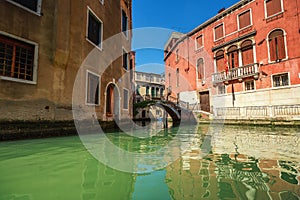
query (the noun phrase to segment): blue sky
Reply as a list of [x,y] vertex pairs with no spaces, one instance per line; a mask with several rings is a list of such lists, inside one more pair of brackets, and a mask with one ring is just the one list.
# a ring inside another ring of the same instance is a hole
[[163,53],[163,47],[168,38],[169,34],[173,31],[186,33],[192,30],[205,21],[216,15],[221,8],[227,8],[239,1],[240,0],[210,0],[206,1],[202,0],[188,0],[184,1],[180,0],[133,0],[133,28],[138,29],[146,27],[152,27],[163,28],[162,31],[156,31],[159,33],[155,33],[155,29],[151,29],[153,43],[156,37],[160,39],[160,46],[156,45],[153,48],[141,45],[140,42],[135,42],[136,39],[148,38],[149,35],[145,35],[141,36],[141,34],[133,32],[133,48],[136,52],[136,70],[141,71],[159,73],[164,72]]

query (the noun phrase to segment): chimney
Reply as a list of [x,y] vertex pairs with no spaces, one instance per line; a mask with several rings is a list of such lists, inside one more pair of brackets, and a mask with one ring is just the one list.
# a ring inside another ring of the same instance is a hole
[[224,7],[222,8],[218,11],[218,14],[224,11],[226,9]]

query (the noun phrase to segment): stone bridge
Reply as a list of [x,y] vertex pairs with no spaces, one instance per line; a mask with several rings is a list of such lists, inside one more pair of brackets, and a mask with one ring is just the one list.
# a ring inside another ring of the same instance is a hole
[[158,100],[154,101],[149,101],[149,104],[148,102],[147,106],[151,106],[154,105],[163,108],[169,115],[172,118],[173,122],[173,126],[178,126],[183,123],[189,123],[189,124],[193,123],[197,123],[196,117],[194,115],[192,111],[185,108],[179,106],[179,105],[169,101],[165,101]]

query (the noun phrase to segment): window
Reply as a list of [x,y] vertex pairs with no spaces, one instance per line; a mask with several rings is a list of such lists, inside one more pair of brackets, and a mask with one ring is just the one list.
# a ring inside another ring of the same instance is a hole
[[123,89],[123,109],[126,109],[127,110],[129,106],[129,93],[127,89]]
[[179,49],[177,49],[176,52],[176,62],[180,61],[179,60]]
[[179,68],[177,68],[176,71],[176,87],[179,87]]
[[220,72],[225,71],[225,65],[224,56],[224,52],[225,51],[221,50],[216,53],[216,58],[215,56],[216,62],[217,72]]
[[201,36],[196,37],[196,50],[202,47],[203,45],[203,35],[199,35]]
[[198,79],[204,79],[204,62],[203,58],[199,58],[197,61],[197,75]]
[[35,77],[34,77],[36,69],[35,64],[35,55],[36,45],[32,44],[2,35],[0,35],[0,76],[8,77],[21,80],[30,81],[35,81]]
[[238,51],[237,46],[234,45],[234,46],[229,47],[227,51],[228,52],[228,56],[229,68],[231,69],[235,68],[239,66]]
[[273,75],[272,80],[273,78],[273,87],[288,86],[289,84],[289,80],[288,73],[284,73],[286,74]]
[[245,84],[245,89],[246,91],[253,90],[255,89],[254,85],[254,81],[253,80],[251,81],[246,81]]
[[215,41],[224,37],[224,31],[223,24],[221,24],[219,25],[214,28],[214,37]]
[[88,104],[95,105],[99,105],[99,76],[91,72],[87,72],[87,85],[86,102]]
[[19,6],[27,10],[32,11],[35,13],[36,13],[40,15],[41,11],[41,0],[7,0],[7,1]]
[[87,38],[90,42],[97,46],[101,48],[102,42],[102,23],[96,15],[90,10],[88,12],[88,23]]
[[270,33],[268,38],[269,42],[269,47],[270,61],[279,61],[286,58],[286,52],[284,38],[284,32],[281,30],[275,30]]
[[282,3],[281,0],[265,0],[266,12],[266,16],[267,18],[275,15],[282,12],[283,11],[282,7]]
[[123,55],[122,59],[123,57],[122,62],[123,68],[126,70],[128,70],[128,54],[123,48]]
[[225,85],[219,85],[218,88],[218,94],[225,94],[226,92]]
[[253,64],[254,62],[253,52],[253,48],[252,41],[251,40],[248,40],[244,41],[241,45],[242,61],[242,65],[244,66],[249,64]]
[[238,15],[238,21],[239,29],[242,29],[247,27],[251,25],[252,24],[251,21],[251,15],[250,10],[248,10]]
[[126,37],[128,33],[127,34],[128,26],[128,18],[124,10],[122,10],[122,31],[125,35]]

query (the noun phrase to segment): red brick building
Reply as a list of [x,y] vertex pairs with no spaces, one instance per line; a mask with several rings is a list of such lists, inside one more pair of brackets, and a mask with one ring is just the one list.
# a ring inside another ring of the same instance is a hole
[[[202,110],[220,115],[225,114],[235,117],[247,116],[262,117],[272,117],[280,115],[279,110],[275,110],[279,106],[295,106],[300,103],[300,51],[298,47],[300,43],[300,2],[296,0],[242,0],[229,8],[221,10],[217,15],[200,25],[190,32],[178,38],[172,35],[165,47],[166,81],[166,88],[171,96],[176,97],[183,101],[188,101],[192,98],[196,98]],[[189,86],[188,92],[186,88],[187,82]],[[299,107],[296,108],[299,113]]]

